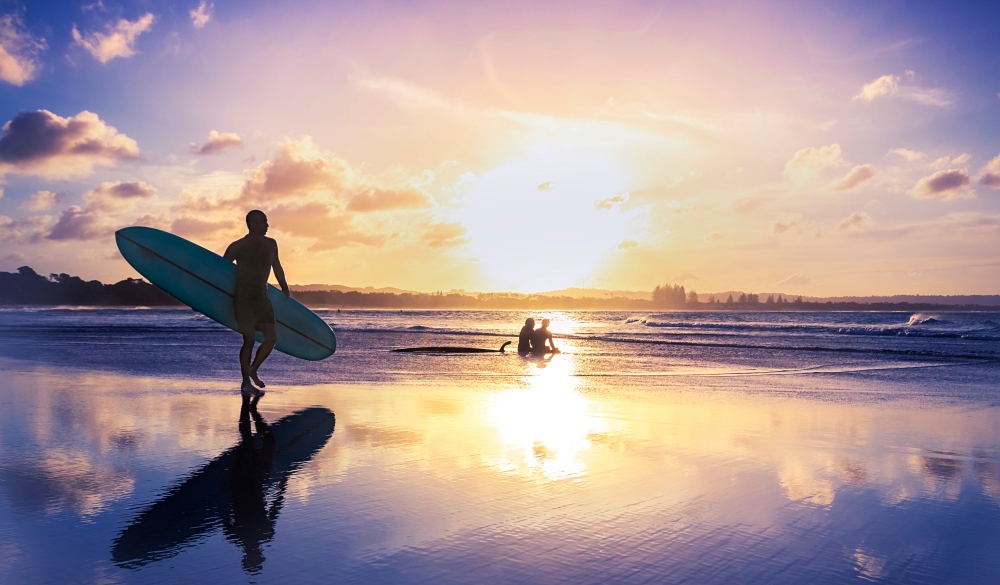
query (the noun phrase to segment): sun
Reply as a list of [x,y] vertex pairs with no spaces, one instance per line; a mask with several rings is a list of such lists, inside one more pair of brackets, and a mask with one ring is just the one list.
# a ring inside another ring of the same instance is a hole
[[580,285],[591,277],[597,267],[615,253],[621,240],[634,237],[634,212],[622,212],[620,203],[626,200],[631,178],[627,166],[614,151],[614,145],[562,138],[533,144],[524,155],[493,168],[477,181],[459,214],[471,237],[471,249],[492,287],[519,292],[536,292]]

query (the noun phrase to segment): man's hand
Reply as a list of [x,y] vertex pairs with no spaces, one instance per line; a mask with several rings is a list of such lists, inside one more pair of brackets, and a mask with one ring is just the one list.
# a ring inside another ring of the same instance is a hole
[[286,301],[290,298],[290,290],[286,287],[282,288],[283,293]]

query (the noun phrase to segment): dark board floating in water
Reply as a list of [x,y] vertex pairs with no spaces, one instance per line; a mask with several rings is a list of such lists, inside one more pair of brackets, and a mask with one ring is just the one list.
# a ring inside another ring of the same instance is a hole
[[390,350],[394,352],[413,353],[505,353],[505,347],[512,343],[509,341],[505,341],[498,350],[478,348],[450,346],[435,346],[425,347],[405,348]]

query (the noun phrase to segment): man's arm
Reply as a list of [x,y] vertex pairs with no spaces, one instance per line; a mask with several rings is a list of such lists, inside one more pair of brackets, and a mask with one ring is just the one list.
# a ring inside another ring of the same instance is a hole
[[276,278],[285,296],[286,301],[290,295],[290,291],[286,281],[284,272],[279,260],[277,244],[275,240],[274,245],[274,253],[272,267]]
[[236,258],[237,251],[241,240],[237,240],[230,244],[227,248],[223,256],[226,260],[230,262],[234,262]]

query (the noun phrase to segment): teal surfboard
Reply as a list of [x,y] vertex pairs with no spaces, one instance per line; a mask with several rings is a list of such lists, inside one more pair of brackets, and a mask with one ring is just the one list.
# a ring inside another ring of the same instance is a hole
[[[136,226],[124,228],[116,232],[116,242],[122,255],[143,277],[183,303],[234,331],[238,331],[233,302],[236,280],[236,266],[215,253],[176,235],[153,228]],[[336,339],[332,328],[317,315],[293,298],[285,299],[283,292],[268,284],[268,296],[274,308],[278,337],[276,349],[284,353],[307,360],[321,360],[333,354],[336,348]],[[256,340],[263,341],[263,335],[258,331]]]

